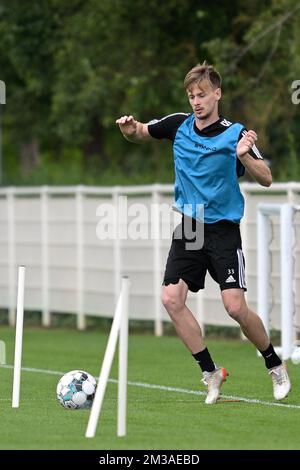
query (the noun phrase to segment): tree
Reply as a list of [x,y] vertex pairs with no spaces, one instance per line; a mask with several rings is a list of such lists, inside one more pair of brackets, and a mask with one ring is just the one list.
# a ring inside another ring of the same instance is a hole
[[285,178],[299,178],[300,174],[294,174],[295,165],[290,165],[290,160],[294,161],[294,155],[300,151],[299,127],[300,109],[291,102],[292,82],[300,77],[300,64],[298,51],[300,23],[300,2],[293,0],[272,0],[267,8],[263,8],[258,16],[252,17],[250,12],[244,11],[234,19],[238,24],[244,23],[242,37],[238,38],[233,34],[224,41],[217,39],[208,42],[207,47],[214,56],[216,65],[223,71],[224,85],[228,97],[225,101],[226,112],[230,113],[237,119],[244,118],[247,124],[258,131],[260,144],[265,150],[265,154],[273,161],[273,173],[278,177]]
[[[291,82],[300,77],[298,50],[299,38],[299,2],[291,0],[216,1],[212,3],[190,0],[134,0],[25,0],[2,0],[0,11],[0,78],[7,83],[7,104],[5,108],[5,126],[9,151],[21,156],[23,171],[31,174],[34,167],[49,169],[42,174],[37,173],[36,182],[54,182],[51,171],[56,164],[57,180],[73,182],[87,181],[102,182],[173,181],[173,165],[170,148],[163,145],[132,146],[122,139],[115,124],[115,119],[122,114],[133,114],[140,120],[144,121],[170,113],[189,109],[182,83],[186,72],[197,63],[207,59],[219,69],[223,77],[224,91],[223,112],[231,119],[239,120],[256,129],[260,137],[260,145],[274,161],[275,174],[279,175],[283,167],[276,162],[298,153],[300,143],[296,128],[300,108],[291,104]],[[78,162],[74,173],[65,169]]]

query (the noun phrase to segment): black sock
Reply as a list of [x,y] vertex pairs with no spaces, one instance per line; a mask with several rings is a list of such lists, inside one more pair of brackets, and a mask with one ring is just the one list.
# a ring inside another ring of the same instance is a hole
[[195,359],[199,365],[202,371],[211,372],[215,370],[215,366],[213,361],[207,348],[204,349],[204,350],[195,354],[192,354]]
[[272,344],[270,343],[269,347],[264,351],[260,351],[265,360],[265,364],[268,369],[281,365],[282,363],[281,359],[280,359],[276,353]]

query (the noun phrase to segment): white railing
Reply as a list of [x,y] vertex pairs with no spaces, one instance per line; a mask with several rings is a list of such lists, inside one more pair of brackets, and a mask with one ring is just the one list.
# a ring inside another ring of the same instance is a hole
[[[96,211],[100,204],[109,202],[116,207],[119,196],[127,195],[130,203],[141,202],[149,206],[164,203],[173,204],[173,185],[156,185],[143,186],[97,187],[76,186],[71,187],[0,188],[0,308],[8,309],[10,325],[15,323],[16,278],[18,265],[27,265],[27,275],[24,309],[42,311],[42,325],[50,326],[52,313],[76,313],[78,329],[84,329],[86,325],[86,315],[112,317],[116,300],[119,292],[121,275],[129,275],[132,281],[130,319],[154,320],[156,336],[163,334],[163,321],[170,320],[162,307],[160,299],[161,283],[170,241],[155,237],[145,240],[99,240],[96,235],[97,219]],[[250,183],[242,183],[241,188],[246,201],[245,216],[241,226],[246,264],[248,291],[247,298],[251,308],[257,309],[256,273],[256,209],[258,203],[300,203],[300,183],[279,183],[266,188]],[[236,325],[227,315],[222,306],[218,287],[208,276],[205,291],[189,295],[188,303],[201,325]],[[272,325],[280,330],[280,297],[275,295],[271,316]],[[152,233],[161,233],[162,225],[158,211],[153,210]],[[300,240],[300,230],[296,230],[297,242],[294,251],[298,258]],[[272,272],[272,280],[276,286],[280,278],[279,270]],[[295,283],[299,282],[300,269],[296,262]],[[115,229],[122,229],[120,218],[114,219]],[[274,245],[273,252],[276,261],[280,249]],[[296,298],[296,312],[298,316],[300,299]]]

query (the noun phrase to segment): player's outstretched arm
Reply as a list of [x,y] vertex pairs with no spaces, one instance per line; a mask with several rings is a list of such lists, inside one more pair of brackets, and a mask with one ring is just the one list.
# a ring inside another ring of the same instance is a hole
[[254,159],[248,152],[251,150],[257,139],[256,133],[252,129],[246,133],[238,143],[237,148],[237,156],[248,172],[257,182],[263,186],[269,187],[272,183],[272,176],[270,168],[266,164],[263,160],[259,159]]
[[119,126],[120,130],[125,138],[131,142],[137,143],[141,143],[144,141],[150,141],[151,137],[148,131],[148,125],[142,123],[135,120],[133,116],[123,116],[116,120],[116,122]]

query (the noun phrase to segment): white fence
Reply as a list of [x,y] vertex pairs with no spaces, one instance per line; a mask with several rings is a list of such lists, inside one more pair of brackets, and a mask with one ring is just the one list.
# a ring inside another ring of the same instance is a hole
[[[85,329],[86,315],[112,317],[120,287],[121,275],[129,275],[131,280],[130,319],[155,320],[155,334],[161,335],[163,331],[163,321],[169,320],[160,302],[161,283],[170,242],[159,238],[99,240],[95,232],[99,221],[97,209],[108,202],[117,207],[119,195],[128,195],[128,206],[135,203],[142,203],[150,208],[151,204],[173,204],[173,185],[151,185],[131,187],[108,187],[104,188],[79,186],[71,187],[4,188],[0,190],[0,308],[8,309],[10,325],[15,323],[16,286],[17,266],[22,264],[27,266],[25,298],[25,309],[42,311],[42,323],[46,326],[51,325],[51,313],[76,313],[78,329]],[[277,203],[288,202],[300,204],[300,183],[273,184],[271,188],[264,188],[256,184],[244,182],[241,186],[246,202],[246,210],[242,225],[243,245],[245,255],[248,290],[247,297],[250,307],[256,309],[257,296],[256,279],[256,234],[257,206],[259,202]],[[221,303],[218,286],[207,276],[206,289],[197,294],[189,294],[189,305],[202,325],[236,325],[227,315]],[[270,309],[271,327],[280,329],[280,302],[279,235],[276,216],[272,223],[274,236],[270,244],[272,255],[272,265]],[[294,248],[295,310],[295,323],[300,323],[299,279],[300,275],[299,256],[300,239],[299,220],[295,217],[295,228],[296,240]],[[155,212],[151,220],[154,234],[163,228],[159,213]],[[121,225],[118,216],[114,222],[116,226]]]

